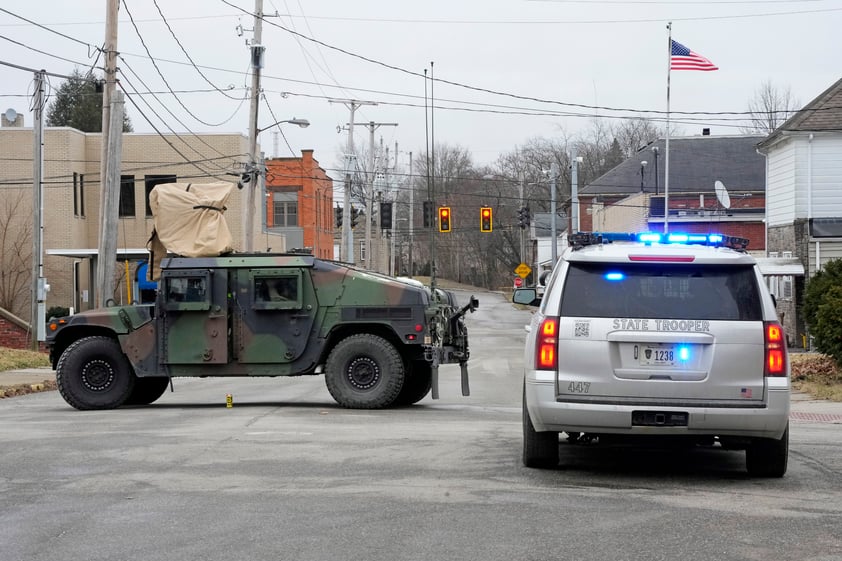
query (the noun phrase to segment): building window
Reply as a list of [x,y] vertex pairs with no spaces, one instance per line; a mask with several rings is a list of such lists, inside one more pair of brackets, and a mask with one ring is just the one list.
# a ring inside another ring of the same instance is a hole
[[74,172],[73,175],[73,196],[74,216],[81,217],[85,217],[84,200],[84,175]]
[[119,217],[134,217],[136,213],[135,208],[135,177],[132,175],[121,175],[120,182],[119,215]]
[[273,227],[291,227],[298,226],[298,210],[297,193],[283,193],[275,192],[273,195]]
[[147,175],[144,177],[145,187],[145,207],[146,217],[152,217],[152,214],[149,195],[154,187],[160,184],[169,183],[173,183],[177,181],[176,175]]
[[360,244],[360,261],[364,262],[366,259],[366,252],[365,241],[361,241]]

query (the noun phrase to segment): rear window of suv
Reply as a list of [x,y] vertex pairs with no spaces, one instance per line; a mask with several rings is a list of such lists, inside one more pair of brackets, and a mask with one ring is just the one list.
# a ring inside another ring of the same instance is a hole
[[762,319],[761,301],[753,266],[679,265],[652,265],[589,263],[570,263],[562,292],[561,315],[568,317],[617,317],[671,319],[688,319],[758,321]]

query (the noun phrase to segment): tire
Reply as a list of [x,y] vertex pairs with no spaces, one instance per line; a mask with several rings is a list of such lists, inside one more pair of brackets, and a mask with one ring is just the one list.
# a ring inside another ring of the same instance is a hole
[[333,398],[343,407],[361,409],[378,409],[387,407],[393,404],[399,395],[404,384],[405,376],[403,361],[394,346],[381,337],[370,334],[359,334],[350,336],[340,341],[331,351],[326,362],[325,372],[326,386]]
[[526,404],[526,399],[524,390],[523,403],[523,465],[529,468],[549,469],[557,467],[559,462],[559,433],[553,431],[537,432],[532,423]]
[[124,403],[126,405],[147,405],[152,403],[161,397],[165,392],[169,384],[170,379],[166,377],[145,377],[136,379],[134,389]]
[[128,360],[116,340],[101,336],[93,336],[80,339],[71,344],[62,354],[56,367],[56,377],[58,390],[67,403],[76,409],[85,410],[112,409],[123,405],[132,393],[137,379]]
[[430,364],[424,361],[412,361],[409,372],[405,377],[403,386],[393,405],[405,406],[414,404],[421,400],[430,392],[432,385],[432,368]]
[[752,442],[746,449],[746,465],[749,475],[756,477],[778,478],[783,477],[787,470],[788,458],[789,426],[788,424],[781,439],[758,439]]

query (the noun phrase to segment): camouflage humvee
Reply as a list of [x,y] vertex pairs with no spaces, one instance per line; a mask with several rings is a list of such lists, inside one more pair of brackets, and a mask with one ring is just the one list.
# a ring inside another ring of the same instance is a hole
[[325,375],[327,389],[340,405],[351,408],[379,408],[416,403],[431,391],[436,399],[439,364],[460,363],[464,396],[468,394],[467,369],[469,350],[464,315],[479,305],[474,297],[460,309],[451,292],[430,289],[415,281],[403,281],[302,254],[234,254],[218,257],[170,257],[163,259],[155,305],[107,306],[50,322],[47,339],[60,393],[76,409],[111,409],[125,404],[144,405],[156,401],[175,377],[272,376]]

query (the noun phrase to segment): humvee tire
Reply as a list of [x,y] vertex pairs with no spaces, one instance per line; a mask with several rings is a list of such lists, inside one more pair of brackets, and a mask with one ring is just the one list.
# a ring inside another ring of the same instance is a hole
[[405,375],[403,362],[399,354],[392,344],[380,337],[372,334],[356,334],[341,340],[332,350],[328,356],[325,367],[325,379],[327,388],[337,403],[346,408],[377,409],[384,408],[393,404],[400,393],[404,383]]
[[136,379],[134,389],[126,400],[124,405],[147,405],[152,403],[162,396],[168,387],[170,378],[165,377],[145,377]]
[[79,410],[112,409],[123,405],[132,392],[137,379],[133,372],[130,364],[116,340],[101,336],[90,336],[78,340],[71,344],[60,357],[56,369],[56,377],[58,390],[67,403]]
[[410,369],[405,377],[404,384],[394,404],[398,406],[412,405],[424,398],[430,391],[432,387],[432,367],[428,362],[415,361],[410,363]]

